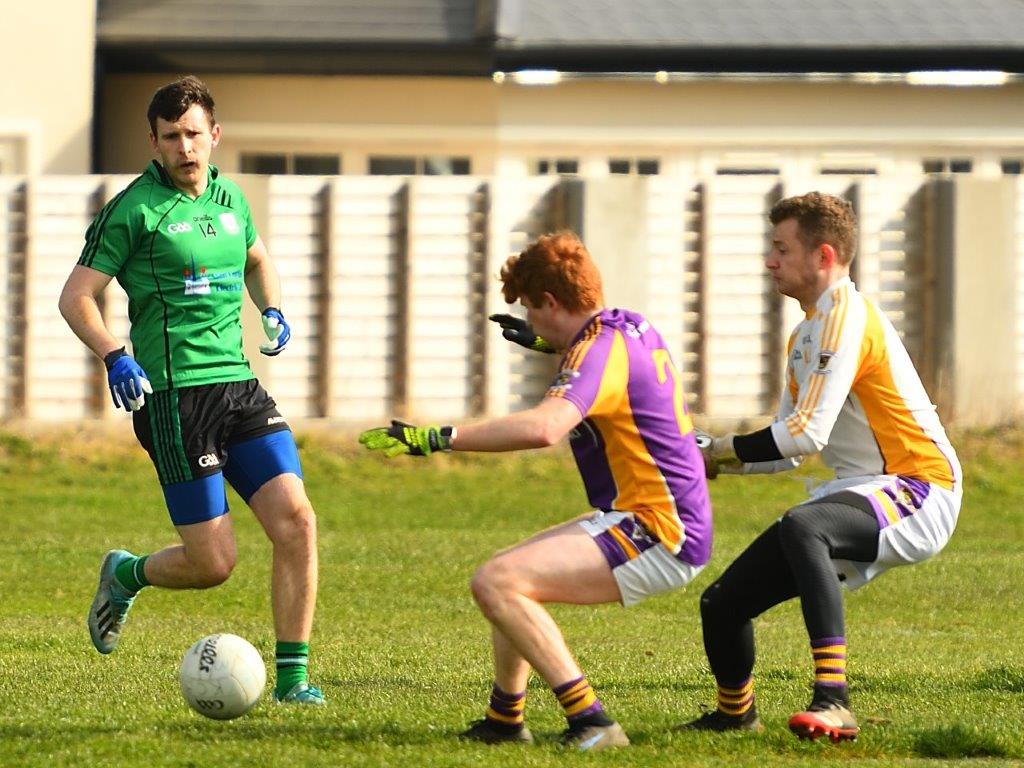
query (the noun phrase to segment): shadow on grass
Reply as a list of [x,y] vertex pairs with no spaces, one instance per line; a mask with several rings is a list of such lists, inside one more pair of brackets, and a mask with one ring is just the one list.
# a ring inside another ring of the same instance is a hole
[[922,757],[947,759],[960,758],[1004,757],[1016,756],[997,736],[981,732],[977,727],[970,728],[958,725],[920,731],[916,735],[914,741],[914,751]]

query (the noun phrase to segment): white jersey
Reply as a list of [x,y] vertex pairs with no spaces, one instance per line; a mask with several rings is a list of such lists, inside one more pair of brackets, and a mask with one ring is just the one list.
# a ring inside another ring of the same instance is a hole
[[866,498],[880,526],[878,555],[874,563],[835,562],[848,588],[857,588],[889,568],[923,561],[944,548],[956,525],[962,498],[961,466],[897,332],[877,306],[859,293],[847,277],[826,290],[789,339],[786,384],[771,432],[784,460],[744,464],[743,473],[770,472],[793,468],[802,456],[820,451],[824,462],[834,470],[837,478],[818,487],[812,494],[813,501],[845,490]]
[[820,451],[824,462],[835,471],[837,478],[887,475],[908,477],[957,491],[962,480],[960,464],[917,373],[895,329],[878,307],[859,293],[849,278],[843,278],[827,289],[790,337],[785,385],[776,419],[770,427],[776,444],[786,460],[745,465],[745,472],[772,472],[790,468],[797,463],[794,458]]

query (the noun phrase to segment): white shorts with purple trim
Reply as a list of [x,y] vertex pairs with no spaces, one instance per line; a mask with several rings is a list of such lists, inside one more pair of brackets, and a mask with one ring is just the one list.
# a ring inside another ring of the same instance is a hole
[[850,590],[856,589],[890,568],[923,562],[941,551],[949,540],[956,526],[962,500],[962,491],[959,486],[952,490],[904,476],[884,475],[837,479],[821,485],[811,495],[813,501],[842,491],[855,493],[866,498],[874,511],[880,527],[877,559],[870,563],[836,560],[837,571],[845,577],[844,584]]
[[668,592],[689,584],[703,569],[705,565],[692,565],[677,558],[628,513],[616,511],[599,511],[579,523],[594,539],[606,558],[619,587],[623,607],[633,606],[647,598]]

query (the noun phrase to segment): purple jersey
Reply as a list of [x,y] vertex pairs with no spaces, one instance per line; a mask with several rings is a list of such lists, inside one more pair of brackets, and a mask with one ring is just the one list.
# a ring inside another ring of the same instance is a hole
[[599,509],[629,512],[671,552],[687,563],[702,566],[710,557],[712,533],[711,512],[702,456],[697,448],[678,373],[659,333],[640,314],[620,309],[604,309],[582,328],[563,359],[561,369],[546,396],[565,398],[578,408],[583,419],[569,438],[591,505]]

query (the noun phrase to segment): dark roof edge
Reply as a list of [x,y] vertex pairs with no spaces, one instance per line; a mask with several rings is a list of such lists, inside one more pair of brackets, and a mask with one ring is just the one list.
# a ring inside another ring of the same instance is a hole
[[96,50],[108,73],[173,73],[191,71],[223,74],[406,75],[490,76],[493,70],[493,47],[489,44],[472,43],[463,45],[406,43],[290,42],[242,41],[226,45],[222,42],[135,40],[117,43],[100,41]]
[[525,69],[548,69],[566,72],[648,72],[667,71],[690,72],[904,72],[939,69],[998,70],[1009,72],[1024,72],[1024,47],[968,46],[906,46],[892,49],[830,46],[815,48],[718,47],[667,47],[659,49],[643,46],[592,46],[568,47],[564,46],[517,48],[500,47],[495,53],[495,68],[501,71],[513,71]]

